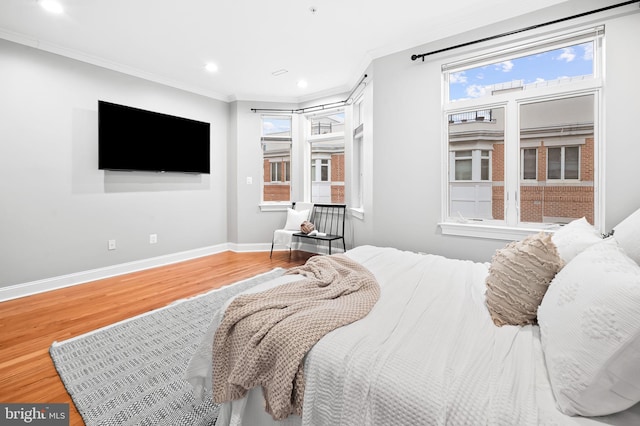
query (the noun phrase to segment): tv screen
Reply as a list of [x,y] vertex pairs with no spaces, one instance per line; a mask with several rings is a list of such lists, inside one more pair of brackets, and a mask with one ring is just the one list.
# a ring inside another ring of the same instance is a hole
[[127,170],[169,172],[210,173],[210,123],[159,113],[98,100],[99,134],[99,170]]

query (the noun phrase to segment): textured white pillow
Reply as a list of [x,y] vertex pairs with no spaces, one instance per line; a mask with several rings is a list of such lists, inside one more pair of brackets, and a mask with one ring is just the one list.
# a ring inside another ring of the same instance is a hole
[[552,279],[563,266],[563,262],[558,253],[549,235],[542,233],[531,235],[524,239],[507,244],[504,248],[497,251],[493,257],[486,280],[486,298],[485,302],[493,321],[497,326],[510,325],[523,325],[535,323],[537,310]]
[[300,231],[300,226],[304,221],[308,220],[309,216],[310,210],[304,210],[298,211],[288,208],[287,213],[287,219],[284,230],[291,230]]
[[557,248],[561,258],[567,263],[586,248],[594,244],[601,242],[602,238],[599,232],[584,218],[575,220],[563,226],[552,235],[552,240]]
[[640,401],[640,267],[627,256],[614,239],[610,238],[588,248],[577,256],[559,272],[551,283],[538,310],[538,320],[540,327],[542,346],[551,386],[559,409],[564,413],[570,415],[597,416],[610,414],[627,409]]
[[614,227],[614,237],[625,251],[627,255],[633,259],[636,263],[640,264],[640,209],[638,209],[624,220]]

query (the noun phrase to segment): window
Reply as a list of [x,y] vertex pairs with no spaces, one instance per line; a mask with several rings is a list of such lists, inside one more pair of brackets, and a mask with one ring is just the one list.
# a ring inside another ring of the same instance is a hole
[[345,203],[344,189],[345,161],[345,145],[344,134],[345,116],[344,109],[340,109],[307,115],[310,130],[307,137],[310,149],[311,201],[315,203]]
[[522,149],[521,155],[522,161],[522,180],[537,180],[537,149],[533,148],[529,148],[527,149]]
[[453,159],[454,163],[452,169],[454,173],[454,181],[472,181],[470,180],[488,181],[490,174],[490,150],[469,150],[453,151]]
[[472,150],[467,150],[465,151],[455,151],[455,163],[454,167],[455,171],[455,180],[472,180]]
[[290,183],[291,175],[291,161],[292,127],[291,116],[261,116],[262,131],[261,144],[263,155],[263,190],[262,192],[263,202],[289,202],[291,198],[291,187]]
[[323,135],[341,132],[344,132],[344,112],[340,110],[335,112],[319,115],[310,116],[311,131],[311,135]]
[[270,162],[270,168],[271,172],[270,181],[271,183],[276,182],[290,182],[290,161],[286,161],[278,158],[275,162]]
[[448,171],[447,203],[443,208],[443,233],[480,236],[454,223],[489,224],[491,237],[513,238],[513,234],[499,229],[541,229],[585,216],[589,222],[597,226],[599,199],[603,191],[596,191],[598,180],[596,166],[600,148],[597,133],[602,80],[598,71],[601,67],[603,28],[594,28],[523,46],[516,46],[443,66],[445,98],[443,109],[448,128],[446,143],[449,154]]
[[329,169],[330,159],[328,158],[323,159],[319,158],[315,158],[312,162],[311,170],[312,180],[314,182],[330,182],[329,173]]
[[352,107],[353,115],[353,148],[352,165],[353,169],[352,178],[352,197],[351,202],[354,208],[362,210],[364,205],[364,200],[363,193],[364,189],[363,176],[364,152],[364,116],[365,110],[364,97],[362,96],[355,100]]
[[579,147],[558,147],[556,148],[548,148],[548,152],[547,156],[548,160],[547,171],[547,180],[572,180],[579,179]]

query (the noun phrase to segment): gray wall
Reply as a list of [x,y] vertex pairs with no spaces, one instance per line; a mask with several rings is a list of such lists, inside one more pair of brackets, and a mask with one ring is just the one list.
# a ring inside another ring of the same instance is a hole
[[[228,189],[235,194],[234,201],[229,207],[229,214],[235,219],[229,232],[237,238],[229,241],[235,244],[238,250],[264,250],[271,243],[274,229],[282,228],[286,219],[286,211],[261,211],[260,206],[262,185],[263,161],[260,138],[261,134],[261,113],[253,112],[251,108],[296,109],[296,105],[276,103],[237,101],[230,104],[233,120],[232,126],[236,135],[235,140],[229,142],[229,150],[231,154],[237,161],[231,167],[235,168],[235,176],[231,177],[229,181],[235,181],[233,186]],[[293,200],[299,199],[297,189],[293,187]],[[292,171],[295,177],[300,171],[295,167]],[[252,184],[247,184],[247,178],[251,178]],[[298,151],[297,146],[292,155]]]
[[[227,243],[227,134],[228,104],[13,43],[0,40],[0,287],[27,282]],[[98,170],[97,103],[99,99],[191,118],[211,123],[211,175],[192,175],[171,173],[107,172]],[[107,251],[108,239],[116,239],[117,250]],[[158,234],[158,244],[149,245],[150,233]]]

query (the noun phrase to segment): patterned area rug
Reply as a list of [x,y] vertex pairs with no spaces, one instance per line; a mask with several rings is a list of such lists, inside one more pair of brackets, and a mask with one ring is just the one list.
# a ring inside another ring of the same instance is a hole
[[258,284],[282,275],[286,271],[280,267],[269,272],[199,296],[178,301],[168,306],[62,342],[54,342],[50,349],[50,353],[59,375],[86,425],[214,425],[219,408],[208,394],[203,403],[196,402],[190,384],[183,379],[189,360],[200,342],[215,311],[221,307],[228,298]]

